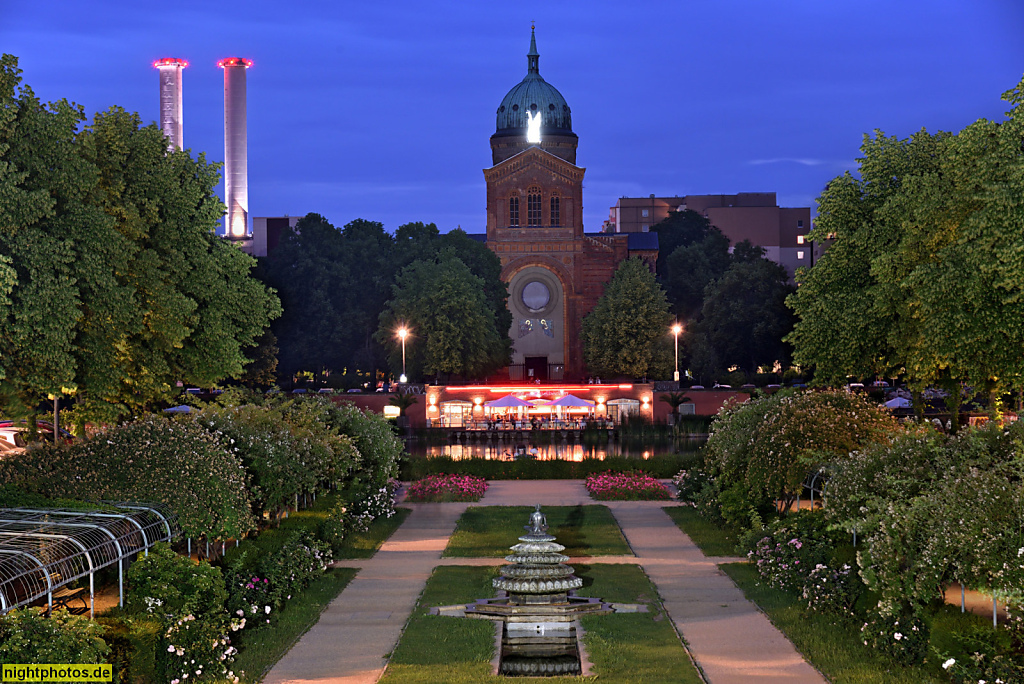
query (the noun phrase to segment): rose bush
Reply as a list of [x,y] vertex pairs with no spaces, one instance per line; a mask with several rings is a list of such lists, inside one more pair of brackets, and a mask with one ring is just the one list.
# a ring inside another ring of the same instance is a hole
[[412,502],[430,502],[479,501],[489,486],[484,478],[470,475],[446,474],[438,474],[429,476],[411,483],[406,491],[406,500]]
[[641,471],[632,471],[620,473],[608,472],[588,476],[585,481],[585,486],[593,498],[600,500],[666,500],[670,498],[669,491],[661,481]]

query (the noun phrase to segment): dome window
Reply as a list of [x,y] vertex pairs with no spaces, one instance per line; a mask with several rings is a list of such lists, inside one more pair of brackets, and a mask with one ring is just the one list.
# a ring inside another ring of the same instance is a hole
[[503,105],[499,108],[499,112],[504,112],[505,110],[505,106]]
[[553,111],[556,109],[554,104],[552,102],[548,107],[549,111]]
[[538,107],[536,107],[538,106],[534,103],[530,105],[530,109],[533,111],[536,111]]

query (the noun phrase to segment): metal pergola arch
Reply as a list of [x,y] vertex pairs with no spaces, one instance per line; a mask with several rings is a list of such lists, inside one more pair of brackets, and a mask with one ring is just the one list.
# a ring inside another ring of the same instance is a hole
[[94,614],[94,575],[97,570],[118,563],[119,601],[123,605],[123,561],[141,552],[146,553],[154,543],[170,541],[179,534],[174,515],[162,505],[130,502],[108,502],[111,509],[90,511],[63,509],[12,508],[0,509],[0,614],[45,598],[48,609],[52,609],[54,592],[85,577],[89,576],[90,615]]

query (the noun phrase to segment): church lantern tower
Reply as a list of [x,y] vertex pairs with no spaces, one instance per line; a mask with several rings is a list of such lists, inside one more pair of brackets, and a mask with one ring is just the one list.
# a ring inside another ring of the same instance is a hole
[[502,278],[509,286],[509,307],[514,319],[509,333],[513,344],[511,381],[544,382],[581,379],[585,374],[580,331],[582,318],[592,310],[619,262],[628,256],[628,244],[617,236],[584,234],[582,186],[585,169],[576,165],[578,138],[572,129],[571,110],[561,93],[541,77],[535,35],[532,31],[526,76],[505,95],[496,111],[496,130],[490,139],[493,167],[484,170],[487,192],[487,244],[502,261]]

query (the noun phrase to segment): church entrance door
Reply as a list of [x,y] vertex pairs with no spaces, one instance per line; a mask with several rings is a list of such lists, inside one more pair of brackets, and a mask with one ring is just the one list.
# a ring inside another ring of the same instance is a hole
[[541,383],[548,381],[548,361],[546,356],[532,357],[524,357],[525,376],[528,382],[535,382],[539,380]]

